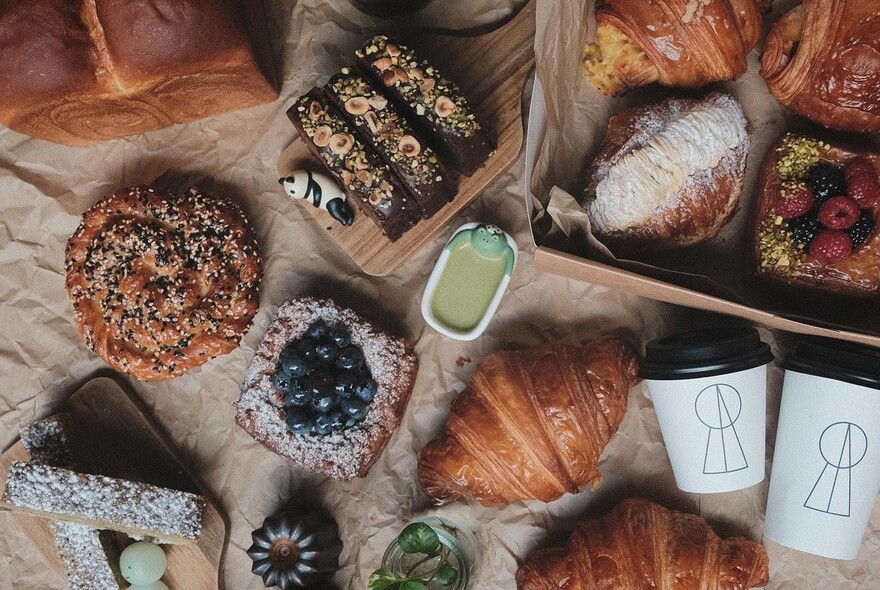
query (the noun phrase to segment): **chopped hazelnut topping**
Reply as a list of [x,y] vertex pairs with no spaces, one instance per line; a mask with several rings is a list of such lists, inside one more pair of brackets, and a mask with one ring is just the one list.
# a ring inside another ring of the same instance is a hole
[[375,134],[377,133],[379,128],[379,124],[377,116],[374,111],[369,111],[364,114],[364,117],[371,132]]
[[434,107],[435,112],[439,117],[444,118],[449,116],[454,112],[456,107],[454,102],[449,98],[445,96],[438,97]]
[[388,69],[384,71],[383,78],[383,82],[387,88],[397,83],[397,77],[393,69]]
[[392,60],[388,57],[382,57],[373,62],[373,66],[377,68],[381,73],[387,70],[393,65]]
[[414,137],[410,135],[405,135],[400,138],[398,145],[398,151],[404,155],[410,157],[417,156],[421,151],[421,146],[418,140]]
[[312,139],[315,145],[322,148],[329,145],[331,137],[333,134],[332,129],[326,125],[322,125],[315,129]]
[[345,110],[352,115],[359,116],[365,114],[370,108],[368,101],[363,97],[358,96],[351,98],[345,102]]
[[377,94],[369,98],[368,102],[370,106],[379,111],[383,110],[387,106],[388,100],[381,96]]
[[337,155],[346,155],[351,151],[354,141],[351,135],[344,133],[338,133],[331,136],[329,143],[330,151]]

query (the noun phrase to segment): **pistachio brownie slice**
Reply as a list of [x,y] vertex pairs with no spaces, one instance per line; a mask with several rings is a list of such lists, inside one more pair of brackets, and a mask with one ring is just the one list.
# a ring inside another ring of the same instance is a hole
[[391,241],[396,241],[420,219],[418,206],[389,168],[374,151],[355,136],[354,131],[337,108],[333,106],[321,89],[316,87],[298,99],[286,113],[313,154],[321,160],[339,181],[347,195],[374,221]]
[[440,153],[451,165],[462,173],[469,176],[482,166],[495,149],[495,142],[458,87],[442,75],[434,66],[418,57],[410,48],[381,35],[373,38],[356,53],[360,68],[387,91],[388,95],[419,130],[424,133]]
[[345,67],[342,72],[331,79],[324,89],[331,101],[351,122],[361,140],[373,147],[415,198],[423,218],[429,218],[455,197],[457,185],[454,175],[393,105],[364,76]]

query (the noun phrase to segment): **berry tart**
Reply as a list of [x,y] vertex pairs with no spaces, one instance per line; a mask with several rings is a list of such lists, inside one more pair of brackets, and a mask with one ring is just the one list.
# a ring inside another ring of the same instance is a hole
[[872,296],[880,293],[880,237],[876,231],[880,190],[880,156],[862,151],[856,151],[806,136],[787,134],[773,148],[762,166],[753,253],[758,275],[775,283],[855,296]]
[[302,298],[284,302],[263,340],[248,370],[237,407],[236,422],[260,443],[308,469],[338,480],[349,480],[366,475],[399,424],[412,390],[419,362],[408,342],[381,330],[348,309],[342,309],[329,300]]

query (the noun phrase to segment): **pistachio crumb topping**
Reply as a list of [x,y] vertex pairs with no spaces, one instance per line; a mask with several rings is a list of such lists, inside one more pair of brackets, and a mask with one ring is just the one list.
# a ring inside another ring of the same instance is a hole
[[777,166],[777,174],[784,180],[803,180],[811,167],[820,161],[820,151],[830,149],[830,145],[812,138],[790,134],[786,134],[776,151],[780,154]]
[[806,258],[803,244],[794,240],[794,234],[788,227],[787,222],[772,210],[762,223],[759,232],[760,270],[780,273],[791,277],[799,275],[798,267]]

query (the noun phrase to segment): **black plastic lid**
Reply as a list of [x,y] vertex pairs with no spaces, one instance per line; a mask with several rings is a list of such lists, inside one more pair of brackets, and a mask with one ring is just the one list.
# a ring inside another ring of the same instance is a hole
[[727,327],[688,332],[654,340],[646,345],[646,355],[640,373],[641,377],[658,380],[686,379],[712,376],[746,370],[766,364],[774,360],[769,345],[763,343],[755,329],[746,327]]
[[784,367],[788,370],[824,377],[880,390],[880,349],[873,348],[853,343],[817,338],[801,340],[784,363]]

